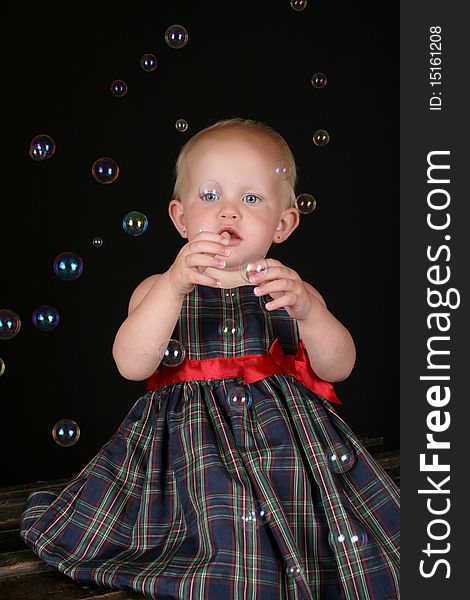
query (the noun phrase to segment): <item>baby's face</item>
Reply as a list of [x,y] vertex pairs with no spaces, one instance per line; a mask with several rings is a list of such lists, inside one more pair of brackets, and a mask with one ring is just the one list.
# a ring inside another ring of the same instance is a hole
[[180,190],[182,215],[180,223],[179,229],[185,227],[189,241],[203,229],[219,233],[225,230],[232,231],[229,249],[233,252],[227,261],[227,267],[237,268],[244,259],[255,254],[265,256],[272,243],[284,213],[297,210],[287,208],[289,194],[287,181],[281,179],[275,172],[276,162],[284,159],[274,142],[263,136],[235,131],[231,132],[217,132],[198,141],[188,154],[182,172],[182,183]]

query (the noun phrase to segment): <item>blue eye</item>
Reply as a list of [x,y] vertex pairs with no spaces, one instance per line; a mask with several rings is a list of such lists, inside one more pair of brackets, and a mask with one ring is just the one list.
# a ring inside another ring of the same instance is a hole
[[217,194],[213,192],[208,192],[203,194],[202,194],[201,198],[206,201],[210,203],[216,201],[218,198]]
[[257,204],[260,200],[260,198],[254,194],[248,194],[244,197],[244,201],[248,204]]

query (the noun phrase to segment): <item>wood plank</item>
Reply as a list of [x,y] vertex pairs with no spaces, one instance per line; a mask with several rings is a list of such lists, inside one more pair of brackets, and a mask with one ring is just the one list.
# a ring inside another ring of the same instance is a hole
[[143,596],[132,591],[114,591],[104,587],[83,585],[76,582],[54,569],[50,572],[31,574],[0,580],[0,599],[5,600],[83,600],[87,598],[97,597],[101,600],[142,600]]

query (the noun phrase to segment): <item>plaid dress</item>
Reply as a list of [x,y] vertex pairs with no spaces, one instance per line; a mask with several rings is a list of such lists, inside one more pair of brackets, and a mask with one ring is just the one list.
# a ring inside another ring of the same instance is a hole
[[[247,384],[243,377],[208,377],[203,367],[217,363],[216,359],[243,361],[247,368],[268,353],[276,338],[287,356],[297,353],[300,343],[297,324],[282,308],[271,312],[265,309],[266,297],[255,297],[252,285],[223,290],[197,285],[185,298],[173,335],[185,350],[184,364],[200,367],[201,377],[158,386],[149,378],[146,392],[135,403],[114,435],[61,492],[39,491],[29,495],[22,514],[20,536],[39,557],[78,582],[116,589],[134,590],[149,598],[164,600],[394,600],[399,598],[399,493],[397,487],[336,412],[332,403],[303,384],[293,374],[275,373]],[[172,368],[160,366],[155,374]]]

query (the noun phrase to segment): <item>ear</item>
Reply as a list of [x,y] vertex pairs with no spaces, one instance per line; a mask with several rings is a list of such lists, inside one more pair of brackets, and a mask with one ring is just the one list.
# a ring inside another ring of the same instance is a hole
[[170,201],[168,209],[169,215],[173,223],[180,234],[183,238],[187,238],[187,231],[185,221],[183,204],[179,199],[175,199],[175,198]]
[[273,242],[277,244],[281,243],[286,240],[297,227],[299,225],[300,219],[298,209],[294,207],[284,210],[273,237]]

